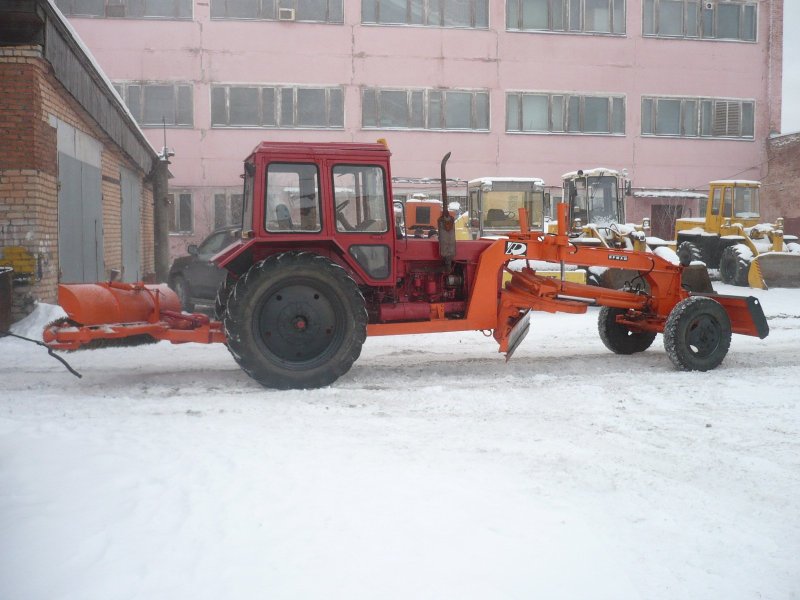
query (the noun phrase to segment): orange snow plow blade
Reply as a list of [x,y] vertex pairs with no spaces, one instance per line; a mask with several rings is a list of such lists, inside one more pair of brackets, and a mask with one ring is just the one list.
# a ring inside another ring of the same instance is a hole
[[143,321],[158,321],[158,309],[181,312],[180,299],[166,284],[150,285],[140,284],[96,283],[94,284],[77,284],[59,285],[59,303],[72,321],[88,326],[117,323],[129,323]]
[[180,301],[175,293],[166,284],[150,285],[139,283],[134,284],[110,282],[90,284],[59,284],[59,303],[67,314],[67,318],[48,325],[43,332],[43,340],[48,347],[63,350],[75,350],[95,342],[103,342],[103,346],[116,345],[129,345],[133,342],[168,340],[173,343],[195,342],[202,343],[225,343],[225,337],[219,322],[210,320],[206,315],[182,313]]

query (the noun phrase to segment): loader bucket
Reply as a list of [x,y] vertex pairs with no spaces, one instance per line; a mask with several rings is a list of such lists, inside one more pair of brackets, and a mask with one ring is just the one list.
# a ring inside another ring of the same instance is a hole
[[748,274],[748,283],[752,288],[768,289],[773,287],[780,288],[800,288],[800,254],[781,252],[768,252],[753,258]]
[[166,284],[150,285],[138,285],[107,283],[59,285],[59,303],[71,320],[79,324],[89,326],[108,324],[159,321],[159,311],[168,310],[181,312],[181,304],[177,295]]

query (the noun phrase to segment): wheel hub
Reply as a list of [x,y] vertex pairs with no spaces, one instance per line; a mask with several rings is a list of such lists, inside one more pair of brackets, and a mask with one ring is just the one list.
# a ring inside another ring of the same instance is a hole
[[326,352],[330,347],[335,337],[334,333],[339,330],[338,317],[333,305],[324,294],[311,285],[295,284],[280,289],[267,297],[261,307],[258,323],[261,340],[270,352],[280,359],[291,362],[302,362],[315,359]]
[[688,333],[688,338],[689,346],[696,355],[704,357],[709,355],[718,347],[721,338],[719,325],[714,319],[709,316],[698,319],[690,326]]

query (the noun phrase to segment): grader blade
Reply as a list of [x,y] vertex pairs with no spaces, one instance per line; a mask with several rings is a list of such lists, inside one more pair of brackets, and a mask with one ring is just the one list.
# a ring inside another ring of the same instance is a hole
[[748,274],[748,283],[751,287],[760,289],[779,288],[800,288],[800,254],[780,252],[768,252],[753,258]]
[[109,283],[95,283],[91,284],[63,284],[58,287],[59,303],[72,321],[87,326],[117,323],[128,323],[146,321],[159,321],[158,310],[170,310],[180,312],[181,304],[176,294],[165,284],[154,285]]

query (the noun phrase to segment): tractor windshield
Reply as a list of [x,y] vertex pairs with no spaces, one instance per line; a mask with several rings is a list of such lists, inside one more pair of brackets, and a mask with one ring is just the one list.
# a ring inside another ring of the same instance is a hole
[[743,218],[759,218],[759,189],[755,187],[736,187],[734,197],[734,217]]

